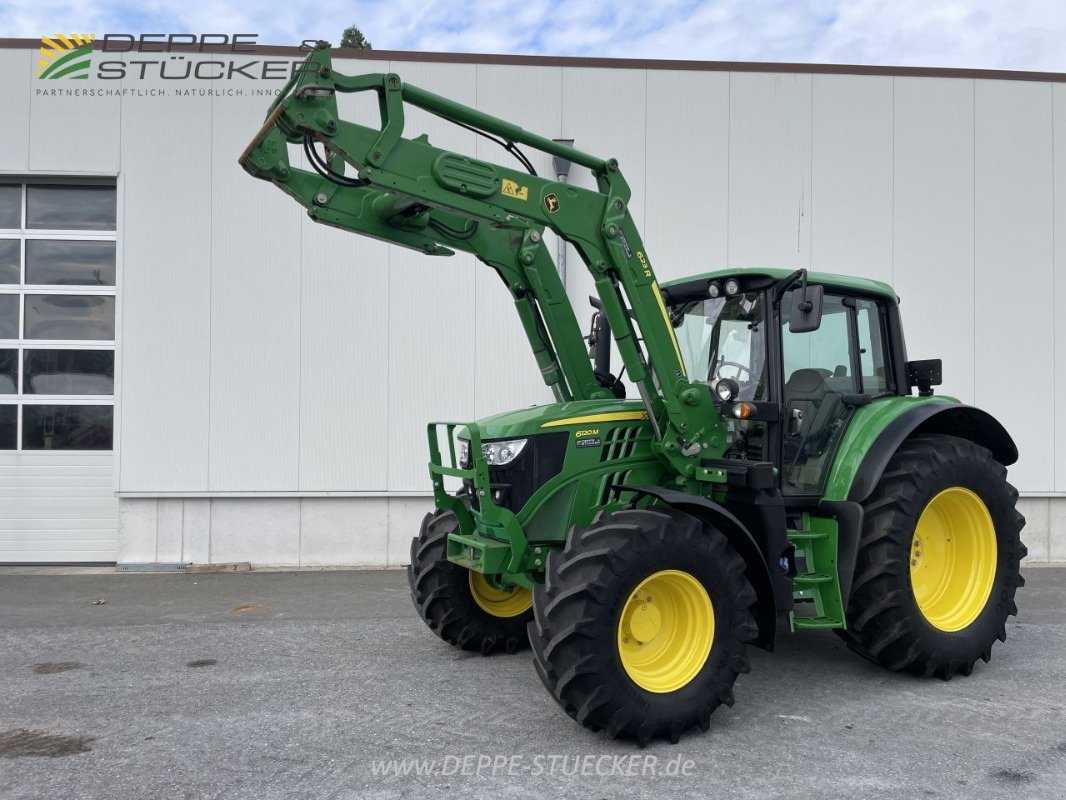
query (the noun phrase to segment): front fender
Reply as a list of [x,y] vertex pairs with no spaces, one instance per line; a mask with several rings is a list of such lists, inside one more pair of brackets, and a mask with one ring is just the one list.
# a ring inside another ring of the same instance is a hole
[[665,504],[690,515],[714,527],[723,534],[745,562],[746,576],[754,589],[757,597],[755,617],[758,628],[758,635],[753,645],[772,652],[775,643],[777,614],[774,587],[769,568],[757,543],[745,525],[725,507],[709,499],[652,485],[617,485],[618,489],[654,498]]
[[872,493],[891,458],[906,439],[916,434],[942,434],[967,439],[990,450],[996,460],[1007,466],[1016,462],[1018,455],[1017,447],[1004,427],[988,413],[948,397],[916,397],[908,396],[879,399],[857,411],[843,437],[826,486],[824,500],[845,500],[861,503]]

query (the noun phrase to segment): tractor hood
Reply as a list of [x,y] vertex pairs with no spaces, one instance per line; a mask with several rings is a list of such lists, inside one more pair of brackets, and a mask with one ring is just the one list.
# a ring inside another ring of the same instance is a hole
[[647,420],[647,415],[640,401],[600,400],[589,400],[541,405],[498,414],[477,421],[483,439],[517,438],[542,433],[579,429],[617,422],[629,422]]

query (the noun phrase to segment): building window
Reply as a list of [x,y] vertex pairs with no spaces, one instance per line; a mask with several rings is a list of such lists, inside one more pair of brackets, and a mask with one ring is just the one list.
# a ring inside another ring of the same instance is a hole
[[88,450],[109,452],[113,447],[115,350],[116,224],[117,205],[115,184],[65,182],[17,182],[0,178],[0,451]]

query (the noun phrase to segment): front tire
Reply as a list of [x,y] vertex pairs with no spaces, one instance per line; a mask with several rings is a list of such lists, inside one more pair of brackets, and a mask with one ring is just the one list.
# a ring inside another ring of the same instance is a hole
[[695,727],[708,729],[712,712],[721,704],[733,705],[732,688],[738,674],[750,671],[745,645],[757,636],[753,612],[756,596],[745,576],[745,564],[721,533],[690,516],[663,506],[601,515],[586,529],[572,531],[564,551],[549,554],[545,584],[534,588],[534,621],[529,625],[536,671],[565,713],[592,730],[605,730],[608,737],[633,738],[642,746],[655,737],[677,742],[683,732]]
[[978,657],[988,663],[995,640],[1006,641],[1006,618],[1017,613],[1015,591],[1024,584],[1018,567],[1026,552],[1019,535],[1025,520],[1015,509],[1018,493],[1006,480],[1006,469],[984,448],[961,438],[940,435],[915,437],[904,443],[889,463],[875,491],[865,503],[865,516],[848,615],[848,628],[841,635],[855,652],[889,669],[949,679],[956,674],[970,675]]
[[483,576],[447,560],[446,553],[447,536],[458,528],[458,520],[451,511],[439,510],[423,518],[419,536],[412,540],[408,579],[413,602],[420,616],[430,629],[446,642],[461,649],[480,652],[485,655],[502,650],[510,654],[529,646],[526,628],[532,617],[532,599],[529,590],[517,587],[507,592],[495,587]]

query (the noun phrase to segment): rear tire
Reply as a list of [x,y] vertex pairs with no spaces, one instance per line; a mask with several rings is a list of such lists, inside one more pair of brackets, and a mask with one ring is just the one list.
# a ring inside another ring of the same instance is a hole
[[573,529],[564,550],[548,555],[545,584],[534,587],[534,620],[529,627],[537,674],[567,714],[593,731],[604,729],[608,737],[633,738],[642,746],[655,737],[677,742],[684,731],[697,727],[708,730],[712,713],[720,704],[733,705],[732,688],[738,674],[750,671],[745,645],[758,635],[752,611],[757,597],[745,577],[745,564],[723,535],[690,516],[666,507],[601,514],[587,529]]
[[518,587],[509,594],[492,588],[484,577],[446,559],[446,537],[457,529],[458,521],[452,511],[438,510],[423,519],[419,536],[412,541],[408,579],[413,602],[421,618],[442,640],[461,649],[480,652],[485,656],[498,651],[513,653],[529,646],[526,629],[533,616],[529,591]]
[[1015,591],[1024,584],[1018,565],[1027,552],[1019,536],[1025,520],[1015,509],[1018,493],[1006,480],[1006,470],[986,449],[961,438],[938,435],[914,437],[903,444],[888,464],[877,488],[864,504],[865,516],[845,632],[838,632],[853,651],[889,669],[948,680],[956,674],[970,675],[978,657],[988,663],[994,642],[1006,640],[1006,618],[1017,613]]

